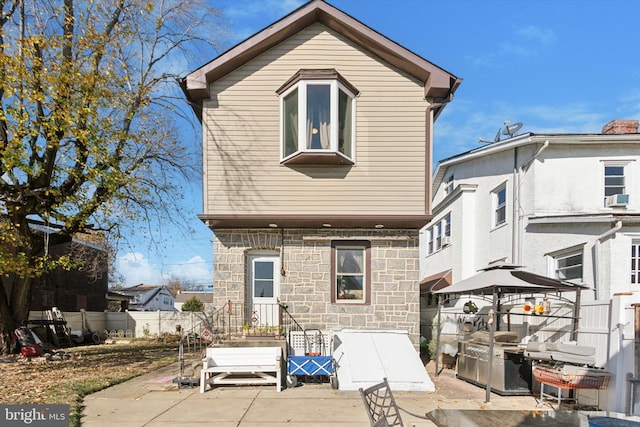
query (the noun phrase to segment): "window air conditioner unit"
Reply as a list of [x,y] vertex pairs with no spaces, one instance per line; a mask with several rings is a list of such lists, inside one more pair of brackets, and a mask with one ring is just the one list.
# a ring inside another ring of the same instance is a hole
[[442,239],[442,247],[447,246],[451,244],[451,237],[449,236],[443,236]]
[[627,206],[629,202],[629,195],[627,194],[614,194],[616,195],[607,196],[606,199],[606,206],[609,207],[614,207]]

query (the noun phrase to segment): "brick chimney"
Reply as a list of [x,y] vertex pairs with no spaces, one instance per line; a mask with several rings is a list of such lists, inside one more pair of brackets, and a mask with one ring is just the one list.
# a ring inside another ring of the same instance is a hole
[[638,127],[639,123],[638,120],[613,120],[602,128],[602,134],[633,134],[638,133]]

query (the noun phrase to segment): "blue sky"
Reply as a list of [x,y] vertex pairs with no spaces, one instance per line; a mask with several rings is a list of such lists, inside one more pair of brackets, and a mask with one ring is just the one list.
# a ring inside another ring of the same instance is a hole
[[[492,140],[506,120],[524,123],[521,132],[548,133],[599,133],[604,125],[614,119],[640,119],[640,58],[638,54],[640,2],[623,0],[333,0],[329,3],[392,40],[462,79],[462,84],[436,123],[434,137],[434,162],[478,146],[478,138]],[[142,283],[162,283],[163,278],[173,275],[205,286],[211,284],[212,258],[211,233],[195,216],[202,212],[200,183],[189,183],[184,209],[193,219],[194,233],[184,234],[169,228],[162,230],[166,242],[160,250],[153,249],[143,236],[131,236],[135,244],[119,253],[116,263],[118,273],[124,274],[126,286]],[[291,12],[306,2],[294,0],[219,0],[211,3],[222,10],[229,27],[229,37],[222,45],[229,48]],[[211,56],[202,58],[202,65],[217,55],[212,51]]]

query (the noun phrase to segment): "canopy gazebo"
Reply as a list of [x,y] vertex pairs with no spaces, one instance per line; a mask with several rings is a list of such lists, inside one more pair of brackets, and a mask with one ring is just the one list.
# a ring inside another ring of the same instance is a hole
[[[500,297],[509,294],[543,294],[569,292],[576,292],[573,314],[574,332],[577,328],[580,305],[580,291],[588,287],[570,282],[544,276],[522,270],[521,266],[506,264],[499,264],[483,268],[479,273],[441,289],[435,290],[434,294],[446,294],[491,296],[491,307],[489,311],[487,324],[489,331],[489,359],[486,389],[486,402],[490,401],[492,374],[494,337],[496,330],[496,320],[502,313],[497,312]],[[440,324],[442,308],[442,298],[439,298],[438,309],[438,326],[436,342],[437,353],[436,358],[436,377],[439,373],[439,367],[438,363],[440,352]]]

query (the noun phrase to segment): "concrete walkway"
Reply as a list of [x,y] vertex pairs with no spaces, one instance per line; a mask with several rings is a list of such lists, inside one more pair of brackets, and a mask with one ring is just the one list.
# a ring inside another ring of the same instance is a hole
[[[318,384],[311,383],[277,393],[274,386],[218,386],[201,394],[197,387],[179,389],[172,381],[177,375],[176,366],[170,366],[85,397],[82,426],[116,426],[120,427],[171,426],[200,424],[224,427],[290,426],[294,427],[327,426],[370,426],[364,405],[358,392],[333,390],[328,383]],[[529,419],[553,414],[553,412],[540,413],[532,396],[505,397],[492,394],[490,403],[485,403],[485,390],[455,378],[454,370],[444,370],[439,377],[434,377],[432,363],[427,368],[436,386],[436,393],[394,391],[394,396],[399,406],[415,414],[422,415],[435,410],[459,410],[445,412],[462,416],[466,425],[482,425],[473,423],[474,411],[493,412],[488,418],[492,426],[507,427],[511,425],[523,425],[520,421],[502,422],[493,411],[506,411],[499,414],[526,414]],[[435,426],[433,422],[402,413],[405,426]],[[585,415],[580,423],[571,425],[588,425]]]

